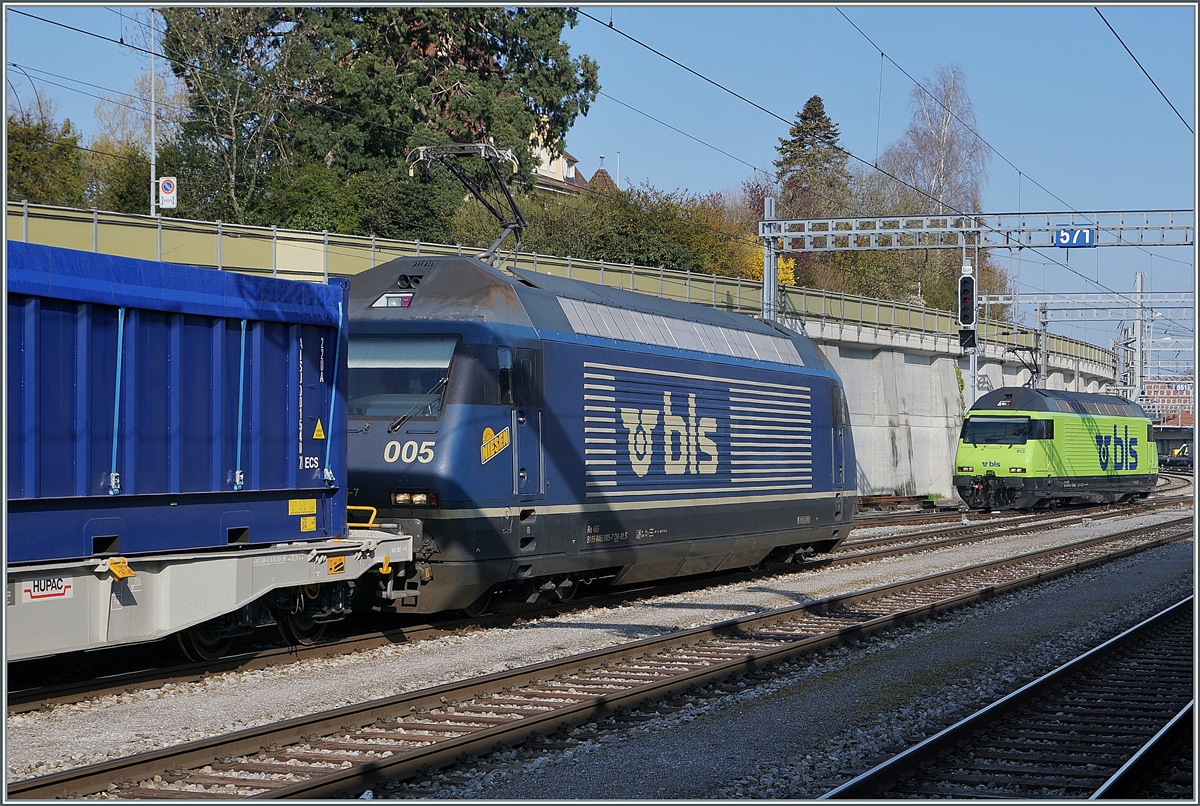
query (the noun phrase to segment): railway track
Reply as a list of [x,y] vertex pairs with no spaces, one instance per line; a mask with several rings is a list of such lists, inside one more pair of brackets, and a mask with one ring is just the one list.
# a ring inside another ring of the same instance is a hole
[[[1050,511],[1016,516],[998,521],[992,520],[985,523],[971,523],[924,533],[910,533],[874,538],[853,539],[853,534],[833,551],[807,560],[809,566],[836,565],[863,561],[912,552],[942,548],[1006,536],[1012,536],[1130,515],[1130,508],[1092,507],[1074,515],[1060,511]],[[1171,499],[1143,505],[1147,511],[1173,506],[1180,502]]]
[[1165,493],[1177,493],[1181,490],[1193,488],[1193,478],[1191,473],[1163,472],[1159,476],[1160,482],[1165,482],[1156,487],[1154,494],[1157,495]]
[[[101,696],[202,679],[208,675],[231,671],[248,671],[304,659],[340,655],[397,643],[412,643],[470,629],[508,626],[517,618],[539,618],[599,606],[609,606],[644,598],[694,590],[698,584],[727,584],[769,577],[780,569],[722,574],[718,577],[614,591],[565,603],[530,606],[513,613],[463,619],[444,619],[434,623],[358,632],[309,646],[269,646],[213,661],[178,664],[170,660],[170,649],[159,646],[110,651],[115,663],[137,661],[136,667],[104,672],[102,662],[92,661],[81,665],[81,679],[48,684],[24,683],[43,679],[50,671],[45,661],[30,661],[9,670],[7,709],[12,715]],[[1071,516],[1060,512],[1041,513],[938,530],[934,532],[846,541],[832,553],[783,567],[785,571],[845,564],[1015,535],[1084,522],[1085,518],[1100,519],[1128,514],[1128,509],[1108,509]],[[60,671],[64,664],[56,660],[51,667]]]
[[[854,524],[856,528],[871,528],[879,526],[900,525],[920,525],[961,521],[993,520],[997,517],[993,513],[974,510],[964,512],[959,508],[949,509],[943,506],[934,510],[926,509],[911,509],[899,511],[869,512],[861,512],[856,516]],[[1170,493],[1176,493],[1192,488],[1191,474],[1161,473],[1157,488],[1149,496],[1155,498]],[[1069,513],[1073,511],[1092,511],[1109,509],[1113,505],[1077,505],[1054,510],[1061,514]]]
[[426,768],[451,764],[463,754],[482,752],[618,709],[758,668],[826,645],[899,625],[1193,534],[1190,517],[1001,560],[707,626],[483,677],[356,705],[29,780],[9,783],[9,798],[69,797],[101,792],[122,799],[281,797],[328,797],[358,791],[382,778],[385,788]]
[[1127,798],[1155,785],[1154,764],[1183,738],[1190,747],[1192,729],[1194,597],[1190,597],[826,794],[822,799],[933,798],[1100,799]]

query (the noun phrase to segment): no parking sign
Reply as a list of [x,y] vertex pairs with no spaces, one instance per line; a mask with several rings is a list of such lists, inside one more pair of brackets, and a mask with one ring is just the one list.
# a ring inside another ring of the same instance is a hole
[[159,180],[159,207],[165,209],[172,209],[177,207],[177,183],[175,177],[164,177]]

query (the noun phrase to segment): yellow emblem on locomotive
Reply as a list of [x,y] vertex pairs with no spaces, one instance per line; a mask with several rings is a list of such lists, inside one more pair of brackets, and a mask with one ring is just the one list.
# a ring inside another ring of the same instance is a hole
[[510,432],[507,426],[502,431],[497,434],[490,428],[485,428],[482,435],[481,456],[481,462],[485,464],[510,445]]

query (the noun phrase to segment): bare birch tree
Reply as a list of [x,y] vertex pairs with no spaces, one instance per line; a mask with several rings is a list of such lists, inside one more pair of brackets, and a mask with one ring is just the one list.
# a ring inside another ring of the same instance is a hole
[[938,68],[933,81],[926,80],[912,91],[912,119],[901,140],[889,147],[881,157],[880,166],[924,194],[921,204],[925,209],[919,211],[938,215],[951,212],[973,213],[981,210],[983,190],[991,157],[989,148],[974,132],[977,126],[974,108],[967,91],[965,74],[961,65]]

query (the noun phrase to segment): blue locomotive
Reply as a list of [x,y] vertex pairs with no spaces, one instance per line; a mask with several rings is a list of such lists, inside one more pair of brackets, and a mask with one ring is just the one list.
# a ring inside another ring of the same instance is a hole
[[397,258],[351,279],[348,381],[349,503],[374,509],[378,521],[417,524],[407,578],[379,582],[390,608],[409,613],[464,609],[471,614],[517,602],[571,598],[582,584],[598,579],[623,584],[794,560],[832,548],[849,533],[857,502],[854,450],[842,385],[830,363],[810,340],[777,325],[713,309],[516,269],[504,274],[476,258]]

